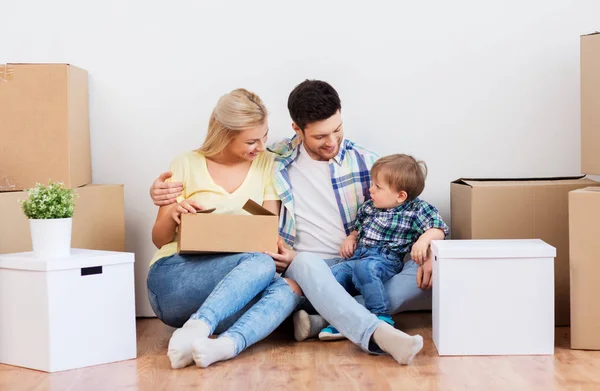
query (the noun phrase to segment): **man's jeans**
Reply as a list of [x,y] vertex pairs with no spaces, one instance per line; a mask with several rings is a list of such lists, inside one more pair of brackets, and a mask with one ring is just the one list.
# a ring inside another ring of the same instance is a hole
[[262,253],[244,253],[240,254],[174,255],[160,259],[150,267],[147,280],[148,293],[151,306],[158,317],[169,326],[180,327],[189,319],[201,319],[209,325],[212,332],[216,332],[233,340],[235,344],[235,355],[267,336],[293,312],[301,301],[301,297],[296,294],[283,278],[275,277],[275,265],[273,259]]
[[[336,258],[325,261],[317,255],[310,253],[299,253],[286,272],[285,276],[294,280],[298,283],[315,310],[346,337],[370,353],[381,353],[380,349],[370,342],[372,335],[381,321],[363,306],[364,300],[362,296],[354,298],[337,282],[329,267],[344,260],[340,258]],[[416,276],[418,265],[411,260],[406,262],[401,272],[390,279],[385,285],[389,300],[392,314],[409,310],[422,310],[431,309],[431,290],[420,290],[416,284]]]
[[351,258],[345,261],[338,263],[331,268],[332,273],[336,279],[344,288],[349,294],[362,294],[365,306],[368,310],[376,315],[391,316],[391,311],[388,296],[383,284],[400,272],[403,266],[402,260],[394,253],[382,247],[358,247]]

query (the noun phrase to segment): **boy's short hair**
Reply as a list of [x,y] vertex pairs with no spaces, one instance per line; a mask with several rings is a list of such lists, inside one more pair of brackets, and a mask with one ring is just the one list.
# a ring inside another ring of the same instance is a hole
[[288,101],[288,109],[291,117],[295,124],[303,131],[309,124],[327,119],[334,115],[338,110],[341,110],[341,102],[338,93],[331,85],[326,82],[318,80],[308,80],[308,79],[296,86],[289,96]]
[[407,194],[407,201],[410,201],[418,197],[423,191],[427,174],[427,167],[424,161],[418,161],[411,156],[404,154],[392,154],[394,155],[385,156],[377,160],[374,164],[371,170],[371,175],[372,179],[378,178],[381,173],[380,179],[384,181],[393,189],[399,192],[404,190]]

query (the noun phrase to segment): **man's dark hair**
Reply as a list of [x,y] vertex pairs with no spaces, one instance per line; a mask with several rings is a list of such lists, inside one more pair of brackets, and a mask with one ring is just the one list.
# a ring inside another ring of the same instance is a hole
[[291,117],[295,124],[302,130],[309,124],[327,119],[334,115],[339,110],[341,110],[341,102],[338,93],[331,85],[326,82],[318,80],[308,80],[308,79],[296,86],[289,96],[288,101],[288,109]]

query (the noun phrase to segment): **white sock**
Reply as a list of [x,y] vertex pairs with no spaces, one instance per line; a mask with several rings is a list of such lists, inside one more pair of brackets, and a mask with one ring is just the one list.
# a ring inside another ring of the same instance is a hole
[[193,359],[198,367],[205,368],[216,362],[227,360],[233,358],[235,350],[235,345],[233,339],[226,337],[220,337],[216,339],[204,338],[196,339],[193,343]]
[[419,335],[411,336],[403,332],[384,322],[381,322],[374,332],[373,337],[374,342],[384,351],[388,353],[399,363],[405,365],[409,364],[414,357],[423,347],[423,338]]
[[170,360],[172,369],[176,369],[183,368],[193,363],[192,350],[192,342],[198,338],[207,338],[210,334],[210,328],[203,320],[191,319],[184,324],[182,328],[175,330],[169,342],[167,354]]
[[319,315],[309,315],[305,310],[300,310],[295,313],[293,317],[294,327],[294,336],[297,341],[303,341],[309,338],[313,338],[318,336],[319,332],[324,328],[328,326],[328,322],[324,318]]

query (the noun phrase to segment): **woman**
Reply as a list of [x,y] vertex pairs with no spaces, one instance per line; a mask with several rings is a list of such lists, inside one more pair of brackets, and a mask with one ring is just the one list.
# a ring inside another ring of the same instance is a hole
[[[301,291],[295,282],[277,276],[274,259],[261,253],[191,255],[178,255],[175,237],[181,214],[190,213],[209,208],[216,208],[215,213],[238,211],[249,198],[278,214],[280,204],[271,179],[274,155],[264,150],[268,131],[267,111],[259,96],[239,88],[220,98],[210,118],[207,136],[201,148],[179,155],[171,165],[172,181],[184,183],[183,193],[174,204],[161,206],[152,232],[153,243],[159,248],[151,262],[147,282],[150,303],[157,316],[166,324],[177,328],[170,339],[168,353],[172,368],[182,368],[195,362],[199,367],[206,367],[215,362],[233,358],[246,348],[267,336],[293,311],[300,301]],[[221,335],[216,339],[207,338],[216,331]]]

